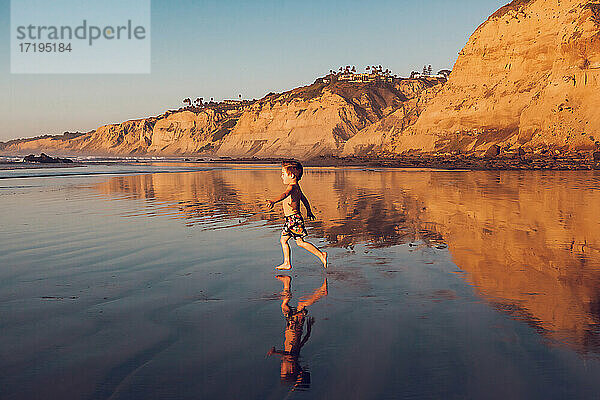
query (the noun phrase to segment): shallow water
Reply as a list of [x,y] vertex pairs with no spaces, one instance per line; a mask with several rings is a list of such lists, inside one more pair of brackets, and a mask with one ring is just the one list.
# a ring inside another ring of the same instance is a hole
[[[292,244],[291,292],[286,292],[273,267],[281,262],[280,244],[281,210],[267,211],[263,202],[283,191],[279,167],[170,163],[150,163],[142,165],[93,165],[80,169],[0,172],[0,399],[281,399],[285,398],[402,399],[595,399],[600,386],[600,174],[592,172],[458,172],[340,168],[307,169],[301,183],[318,219],[307,223],[310,241],[328,252],[330,265],[325,273],[314,256]],[[287,328],[281,302],[287,299],[292,306],[307,304],[302,333]],[[306,337],[309,316],[315,318],[310,335],[298,354],[278,355],[278,351]]]

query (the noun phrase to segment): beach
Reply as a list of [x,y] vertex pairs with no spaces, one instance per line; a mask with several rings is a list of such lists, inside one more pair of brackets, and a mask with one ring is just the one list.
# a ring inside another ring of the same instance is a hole
[[[279,165],[162,161],[0,171],[0,259],[0,358],[2,399],[60,398],[65,399],[218,399],[335,398],[378,399],[474,398],[593,399],[600,390],[599,288],[600,280],[600,222],[596,215],[600,202],[598,171],[465,171],[364,167],[307,167],[300,183],[318,219],[306,223],[310,241],[329,252],[329,267],[325,270],[314,256],[292,244],[292,271],[273,271],[282,259],[279,237],[283,220],[280,206],[269,212],[264,201],[283,192]],[[315,323],[294,364],[294,380],[283,379],[284,359],[268,352],[284,348],[287,321],[280,305],[288,295],[293,306],[320,290],[319,299],[306,308]],[[284,293],[279,274],[290,276],[292,293]]]

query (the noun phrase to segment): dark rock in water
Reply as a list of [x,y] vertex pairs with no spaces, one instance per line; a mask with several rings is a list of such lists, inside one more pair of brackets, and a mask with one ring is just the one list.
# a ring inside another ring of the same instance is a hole
[[497,157],[500,153],[500,147],[497,145],[492,145],[486,152],[484,156],[486,158],[492,158]]
[[69,159],[56,157],[57,158],[51,157],[49,156],[44,153],[41,153],[40,156],[36,156],[33,154],[24,157],[24,161],[28,162],[47,163],[73,163],[73,161]]
[[185,162],[192,161],[188,158],[185,158],[184,161],[187,161]]
[[600,161],[600,151],[597,151],[593,153],[593,157],[594,161]]

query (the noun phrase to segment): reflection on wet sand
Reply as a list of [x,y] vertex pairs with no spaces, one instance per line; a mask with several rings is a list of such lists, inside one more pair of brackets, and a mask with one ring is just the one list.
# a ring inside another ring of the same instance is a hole
[[[281,358],[281,363],[280,376],[282,384],[291,385],[294,390],[310,388],[310,374],[306,366],[301,366],[299,359],[301,350],[310,337],[315,320],[313,316],[308,316],[308,307],[316,302],[320,299],[328,294],[327,283],[327,279],[325,279],[322,285],[314,291],[311,296],[303,300],[299,301],[296,308],[289,304],[292,298],[291,289],[291,277],[287,275],[279,275],[275,277],[283,283],[283,297],[281,309],[286,321],[286,325],[284,335],[284,349],[278,350],[274,347],[268,352],[268,356],[277,355]],[[306,333],[304,335],[304,327],[305,321],[307,326]]]
[[[597,215],[600,205],[600,175],[592,172],[456,172],[338,169],[307,169],[302,185],[313,206],[318,221],[307,224],[311,236],[323,237],[333,246],[351,247],[360,243],[373,247],[386,247],[399,244],[417,242],[436,248],[447,247],[455,264],[465,272],[465,278],[483,298],[495,307],[530,324],[547,337],[566,343],[581,352],[600,351],[600,219]],[[281,224],[278,213],[265,211],[264,199],[281,191],[279,169],[224,170],[192,173],[162,174],[116,177],[97,185],[96,189],[110,196],[126,194],[130,197],[147,199],[147,215],[165,214],[184,219],[186,224],[212,228],[242,224],[252,221],[265,221],[269,224]]]

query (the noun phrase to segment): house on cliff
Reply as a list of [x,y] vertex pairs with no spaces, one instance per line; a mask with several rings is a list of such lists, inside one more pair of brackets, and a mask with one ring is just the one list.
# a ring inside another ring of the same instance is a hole
[[392,82],[394,77],[378,74],[377,72],[365,73],[357,73],[347,72],[337,77],[338,81],[344,81],[358,83],[367,83],[379,81],[384,82]]

